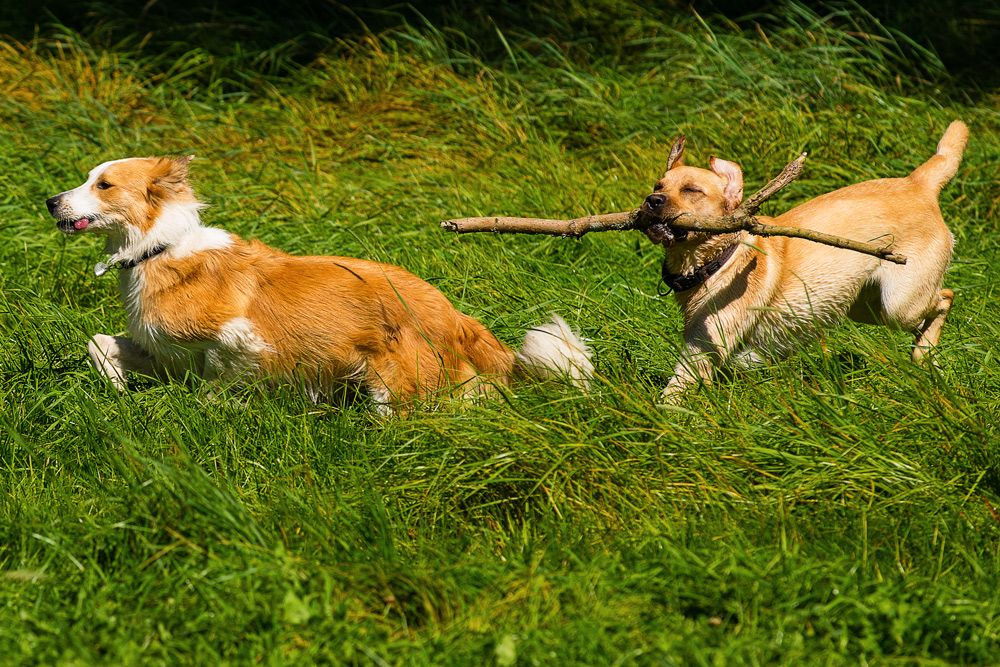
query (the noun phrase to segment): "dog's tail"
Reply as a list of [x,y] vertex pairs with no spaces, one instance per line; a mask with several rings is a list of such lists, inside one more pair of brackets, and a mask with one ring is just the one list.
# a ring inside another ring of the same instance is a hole
[[938,144],[936,154],[910,174],[909,178],[913,180],[932,192],[936,196],[940,191],[955,175],[961,162],[962,156],[969,137],[969,131],[965,123],[959,120],[955,120],[948,127]]
[[527,331],[520,351],[516,352],[501,342],[478,320],[461,313],[455,337],[447,340],[446,348],[454,352],[443,359],[451,370],[452,380],[465,386],[467,396],[490,390],[481,380],[486,376],[503,385],[508,385],[518,380],[558,377],[566,379],[579,388],[586,390],[593,371],[590,351],[586,345],[562,318],[554,313],[548,321]]
[[526,334],[520,351],[515,354],[514,370],[516,375],[528,375],[537,378],[559,377],[567,379],[575,386],[583,390],[588,389],[588,381],[593,375],[592,353],[584,342],[560,316],[553,313],[548,321],[529,330]]

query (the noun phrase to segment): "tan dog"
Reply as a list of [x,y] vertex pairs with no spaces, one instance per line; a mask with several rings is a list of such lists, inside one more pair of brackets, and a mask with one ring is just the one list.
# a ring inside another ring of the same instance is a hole
[[[559,316],[526,334],[521,352],[514,353],[477,320],[458,312],[437,289],[399,267],[359,259],[332,257],[295,257],[200,223],[198,202],[187,180],[188,158],[135,158],[105,163],[93,169],[84,185],[50,198],[46,204],[65,234],[92,232],[105,235],[112,268],[119,268],[119,288],[132,338],[96,334],[88,346],[94,366],[122,390],[128,373],[183,376],[186,371],[210,380],[258,379],[303,383],[314,399],[347,383],[361,384],[382,412],[442,391],[465,396],[488,390],[492,383],[507,384],[520,375],[564,375],[583,388],[592,372],[589,350]],[[109,268],[103,263],[97,265],[98,276]]]
[[717,235],[672,231],[668,223],[681,213],[718,217],[732,212],[743,199],[743,174],[738,164],[711,157],[709,170],[683,166],[683,138],[673,145],[667,170],[641,208],[664,222],[645,231],[654,243],[665,245],[664,280],[673,286],[684,317],[684,347],[681,358],[661,398],[675,402],[679,393],[695,382],[710,382],[714,369],[756,363],[760,358],[786,355],[798,341],[815,337],[822,328],[839,323],[845,316],[859,322],[900,328],[915,334],[914,361],[920,360],[935,346],[955,295],[941,285],[952,254],[953,238],[941,216],[936,196],[957,172],[969,134],[965,124],[957,120],[947,128],[934,156],[906,177],[863,182],[817,197],[773,219],[761,217],[761,222],[811,229],[857,240],[888,245],[909,259],[903,266],[870,256],[801,239],[753,236],[745,232]]

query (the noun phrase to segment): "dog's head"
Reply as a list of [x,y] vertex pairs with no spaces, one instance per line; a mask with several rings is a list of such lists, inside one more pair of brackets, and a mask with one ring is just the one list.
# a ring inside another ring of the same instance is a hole
[[743,177],[740,165],[712,156],[709,161],[709,170],[682,165],[685,139],[682,135],[674,144],[669,154],[666,171],[654,187],[654,192],[647,197],[641,207],[643,212],[658,221],[645,230],[647,235],[654,243],[668,246],[675,242],[685,241],[688,232],[671,230],[669,223],[683,213],[700,216],[723,216],[732,213],[743,199]]
[[187,170],[191,155],[178,158],[132,158],[106,162],[91,170],[86,182],[76,188],[51,197],[46,202],[50,214],[56,219],[58,228],[68,234],[91,232],[103,234],[113,237],[133,237],[149,231],[165,207],[172,203],[196,203],[193,192],[187,180]]

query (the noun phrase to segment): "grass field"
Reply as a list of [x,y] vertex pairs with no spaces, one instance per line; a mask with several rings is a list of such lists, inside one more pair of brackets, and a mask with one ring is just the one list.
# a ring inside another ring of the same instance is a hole
[[[641,5],[609,0],[591,7],[566,3],[530,30],[492,29],[482,13],[469,18],[468,31],[417,16],[315,45],[316,35],[247,51],[180,43],[175,49],[44,25],[33,40],[0,40],[0,664],[722,665],[995,664],[1000,661],[1000,328],[997,208],[1000,204],[1000,99],[995,92],[956,86],[933,53],[856,9],[829,16],[789,3],[760,27],[680,10],[647,16]],[[501,398],[385,419],[363,401],[344,407],[311,404],[291,391],[206,393],[205,386],[146,383],[119,397],[85,363],[86,337],[126,328],[113,277],[93,278],[100,242],[60,235],[45,211],[44,198],[79,184],[94,164],[121,156],[196,153],[191,179],[208,208],[205,222],[295,253],[349,255],[399,264],[425,278],[510,344],[555,310],[592,340],[599,376],[589,396],[556,384],[524,387]],[[436,225],[441,218],[493,214],[564,216],[631,209],[648,193],[677,134],[687,134],[691,163],[716,155],[741,162],[751,192],[802,150],[811,152],[804,174],[766,205],[770,214],[857,180],[905,174],[931,154],[946,125],[959,117],[973,133],[962,168],[940,200],[957,242],[946,284],[958,297],[942,338],[940,371],[909,364],[910,335],[847,325],[782,362],[689,395],[676,410],[655,407],[680,348],[680,315],[672,299],[655,296],[660,254],[637,233],[591,234],[581,240],[446,234]]]

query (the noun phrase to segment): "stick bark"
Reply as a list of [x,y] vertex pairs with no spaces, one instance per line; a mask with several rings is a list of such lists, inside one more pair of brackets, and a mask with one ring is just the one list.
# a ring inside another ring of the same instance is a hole
[[685,214],[669,221],[656,219],[638,209],[622,212],[588,216],[569,220],[510,217],[480,217],[445,220],[440,223],[440,227],[459,233],[481,232],[539,234],[578,238],[589,232],[610,231],[641,230],[658,223],[667,224],[674,229],[718,234],[745,231],[758,236],[782,236],[804,239],[881,258],[899,264],[906,264],[906,256],[891,252],[892,239],[887,239],[885,244],[866,243],[807,229],[759,223],[755,214],[767,199],[797,177],[801,172],[807,154],[803,153],[785,167],[781,173],[762,188],[744,200],[731,215],[719,217],[704,217]]

